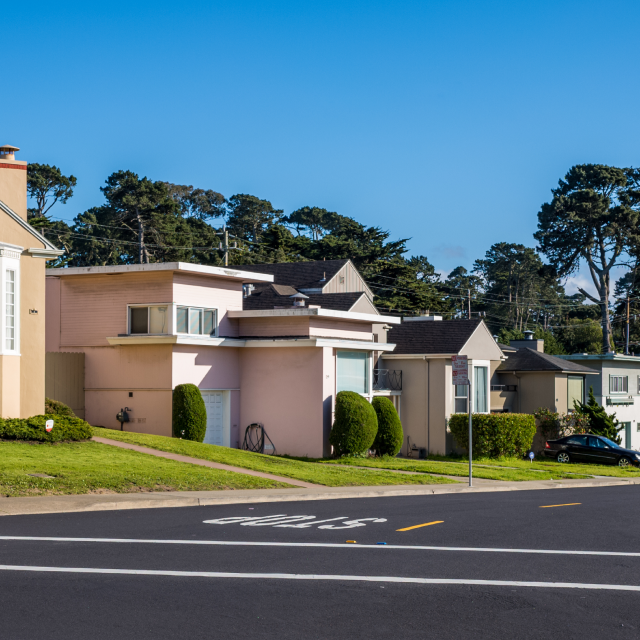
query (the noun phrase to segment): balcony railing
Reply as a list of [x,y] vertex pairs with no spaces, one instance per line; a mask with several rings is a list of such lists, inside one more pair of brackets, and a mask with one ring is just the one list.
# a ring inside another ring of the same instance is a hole
[[497,391],[516,392],[517,390],[517,385],[491,385],[491,391]]
[[402,370],[373,369],[373,390],[379,391],[383,390],[402,391]]

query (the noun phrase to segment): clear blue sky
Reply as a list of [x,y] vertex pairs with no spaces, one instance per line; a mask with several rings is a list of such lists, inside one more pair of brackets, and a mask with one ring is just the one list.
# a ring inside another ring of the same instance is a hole
[[4,2],[2,8],[2,99],[0,103],[0,142],[20,146],[20,159],[56,165],[79,178],[75,197],[53,212],[68,219],[102,200],[99,188],[111,171],[129,169],[152,178],[218,190],[226,196],[245,192],[267,199],[287,212],[304,205],[320,206],[392,231],[393,237],[411,237],[410,252],[425,255],[444,272],[460,264],[468,267],[496,241],[532,243],[540,205],[571,164],[590,162],[627,166],[640,164],[638,56],[640,2],[395,1],[255,2],[237,0],[227,2]]

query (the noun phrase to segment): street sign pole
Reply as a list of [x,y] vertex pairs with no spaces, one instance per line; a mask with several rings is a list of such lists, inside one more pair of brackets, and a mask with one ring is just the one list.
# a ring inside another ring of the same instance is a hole
[[472,487],[472,381],[470,376],[468,382],[468,418],[469,416],[468,425],[469,432],[468,435],[468,440],[469,444],[468,448],[469,454],[469,487]]
[[469,486],[472,487],[472,382],[469,373],[469,368],[468,357],[465,355],[452,355],[452,379],[453,385],[464,386],[468,386],[467,399],[467,405],[469,421]]

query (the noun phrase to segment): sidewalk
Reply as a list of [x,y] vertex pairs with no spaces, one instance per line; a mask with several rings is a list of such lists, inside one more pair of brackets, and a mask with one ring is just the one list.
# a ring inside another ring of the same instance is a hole
[[640,478],[625,479],[617,478],[594,478],[515,482],[487,481],[471,488],[462,483],[458,485],[401,485],[366,487],[334,487],[314,486],[310,488],[176,492],[155,492],[128,494],[94,494],[36,497],[0,498],[0,515],[16,515],[154,508],[205,506],[231,504],[306,501],[354,498],[368,498],[400,496],[427,496],[456,493],[481,493],[485,492],[560,489],[633,485],[640,485]]

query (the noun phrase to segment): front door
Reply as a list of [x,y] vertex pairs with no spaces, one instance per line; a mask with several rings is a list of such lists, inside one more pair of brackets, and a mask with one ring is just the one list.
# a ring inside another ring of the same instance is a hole
[[625,422],[621,424],[624,426],[625,441],[624,445],[626,449],[631,449],[632,447],[631,436],[631,426],[632,426],[631,422]]
[[207,426],[204,443],[222,446],[224,445],[224,427],[223,396],[223,392],[205,391],[202,394],[205,404],[207,413]]

